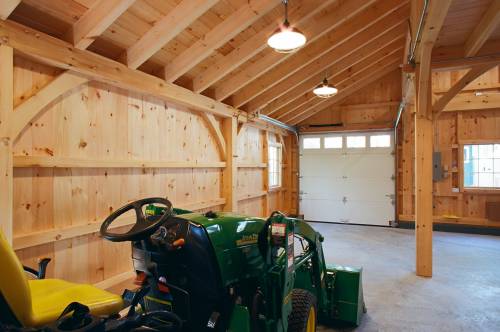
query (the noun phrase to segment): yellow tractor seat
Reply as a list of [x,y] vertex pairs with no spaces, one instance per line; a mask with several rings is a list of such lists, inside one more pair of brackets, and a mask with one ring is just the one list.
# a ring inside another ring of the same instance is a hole
[[7,316],[7,311],[11,313],[16,322],[25,327],[36,327],[56,321],[65,308],[72,302],[78,302],[89,307],[91,313],[95,315],[107,315],[118,313],[124,306],[122,297],[87,284],[77,284],[55,279],[28,280],[21,264],[16,255],[0,230],[0,261],[2,265],[2,273],[0,273],[0,308],[4,303],[8,308],[1,308],[0,323],[3,317]]
[[33,313],[32,320],[33,326],[38,326],[55,321],[66,307],[72,302],[78,302],[89,307],[92,314],[97,315],[109,315],[119,312],[123,307],[123,302],[120,296],[113,294],[90,285],[70,283],[66,281],[55,279],[43,279],[41,280],[28,280],[32,301],[32,307]]

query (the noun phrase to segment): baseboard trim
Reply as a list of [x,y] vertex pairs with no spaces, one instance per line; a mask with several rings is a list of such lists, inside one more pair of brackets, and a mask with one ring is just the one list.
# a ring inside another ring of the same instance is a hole
[[[437,223],[433,223],[433,231],[449,232],[471,234],[500,236],[500,228],[486,227],[477,226],[469,225],[464,225]],[[396,227],[406,229],[415,229],[415,223],[412,221],[399,221]]]

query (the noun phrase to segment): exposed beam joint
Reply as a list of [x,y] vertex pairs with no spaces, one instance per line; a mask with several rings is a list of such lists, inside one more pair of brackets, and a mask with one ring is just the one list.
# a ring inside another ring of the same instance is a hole
[[68,69],[86,76],[92,79],[140,93],[157,97],[164,100],[199,111],[204,111],[226,117],[231,117],[239,112],[236,109],[207,97],[173,84],[168,83],[161,79],[140,71],[131,69],[120,63],[88,51],[76,49],[66,42],[11,21],[0,21],[0,44],[9,46],[25,56],[59,68]]
[[85,49],[93,43],[95,39],[99,36],[120,16],[136,1],[134,0],[100,0],[89,9],[66,33],[66,40],[70,41],[76,48]]

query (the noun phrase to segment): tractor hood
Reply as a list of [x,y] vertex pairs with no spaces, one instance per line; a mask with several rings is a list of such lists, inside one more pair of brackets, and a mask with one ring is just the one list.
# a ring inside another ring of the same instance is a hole
[[178,215],[179,217],[190,221],[192,225],[202,228],[208,236],[213,247],[216,258],[221,272],[222,282],[226,286],[239,280],[238,279],[258,276],[262,269],[264,262],[257,245],[258,241],[258,235],[265,223],[265,219],[253,217],[249,217],[227,212],[217,212],[213,219],[205,215],[197,213],[190,213]]

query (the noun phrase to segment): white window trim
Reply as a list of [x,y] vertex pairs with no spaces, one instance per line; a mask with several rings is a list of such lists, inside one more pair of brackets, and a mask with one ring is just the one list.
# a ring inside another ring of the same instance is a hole
[[[281,143],[269,142],[268,145],[268,150],[272,147],[276,147],[278,150],[278,157],[277,155],[278,161],[277,159],[278,166],[277,170],[278,176],[278,184],[276,185],[271,185],[270,177],[273,172],[271,172],[269,160],[270,155],[268,151],[268,175],[267,173],[268,179],[268,184],[269,190],[277,189],[282,187],[283,179],[283,167],[282,163],[283,157],[283,148]],[[319,149],[314,149],[317,150]]]

